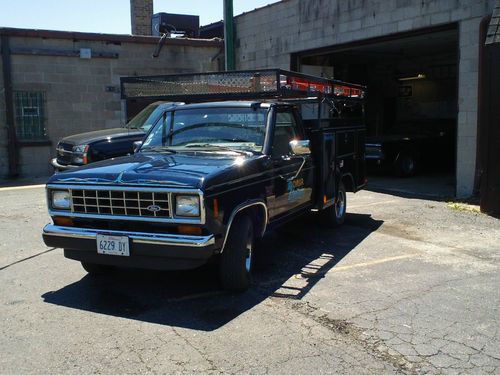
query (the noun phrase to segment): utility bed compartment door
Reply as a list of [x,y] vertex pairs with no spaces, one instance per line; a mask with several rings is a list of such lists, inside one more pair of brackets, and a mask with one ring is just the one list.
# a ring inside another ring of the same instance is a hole
[[336,155],[336,138],[337,138],[335,130],[328,131],[320,130],[315,130],[311,132],[311,141],[313,145],[314,163],[315,161],[317,173],[315,187],[316,185],[315,205],[319,210],[329,206],[334,203],[336,183],[335,167]]
[[322,182],[322,203],[323,203],[322,207],[327,207],[333,204],[336,193],[335,188],[336,184],[335,177],[336,144],[336,133],[332,132],[326,132],[322,134],[322,145],[323,143],[322,152],[323,156],[322,171],[323,175]]
[[337,132],[337,146],[338,150],[337,154],[339,158],[351,156],[355,153],[355,130],[350,131],[341,131]]

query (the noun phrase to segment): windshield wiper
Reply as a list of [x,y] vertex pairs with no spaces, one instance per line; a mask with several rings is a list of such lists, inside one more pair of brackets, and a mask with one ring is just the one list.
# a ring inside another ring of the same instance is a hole
[[[238,149],[241,150],[246,151],[252,154],[253,155],[260,154],[262,153],[253,149],[249,146],[239,146]],[[248,140],[244,139],[241,139],[236,138],[232,139],[221,139],[221,140],[229,142],[244,143],[248,144],[249,143]],[[254,145],[256,144],[254,143],[253,143]]]
[[244,155],[252,155],[253,153],[249,151],[240,150],[225,146],[217,145],[218,144],[204,143],[193,143],[185,146],[183,147],[188,148],[211,148],[228,151],[235,152]]
[[157,152],[161,153],[162,152],[173,153],[173,154],[177,153],[177,151],[172,149],[167,146],[151,146],[153,147],[149,147],[141,148],[140,151],[146,151]]

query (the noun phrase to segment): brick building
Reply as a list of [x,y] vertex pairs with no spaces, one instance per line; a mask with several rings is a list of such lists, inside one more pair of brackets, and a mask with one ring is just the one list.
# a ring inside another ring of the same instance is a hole
[[[9,160],[18,160],[13,170],[20,176],[43,176],[52,173],[48,161],[54,154],[57,141],[64,136],[82,132],[121,126],[126,121],[126,108],[120,99],[119,80],[121,76],[194,72],[218,70],[221,42],[212,40],[167,39],[158,58],[151,58],[159,39],[155,37],[65,32],[0,28],[2,55],[0,69],[4,74],[0,76],[0,179],[9,176]],[[11,81],[13,103],[12,104],[16,138],[9,140],[5,88],[5,77]],[[138,23],[139,33],[148,27],[140,24],[149,21],[144,16]],[[8,60],[11,66],[5,66]]]

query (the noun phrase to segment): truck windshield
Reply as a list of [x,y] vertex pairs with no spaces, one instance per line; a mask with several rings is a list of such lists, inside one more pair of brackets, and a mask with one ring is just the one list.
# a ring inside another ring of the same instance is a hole
[[201,108],[199,109],[184,109],[167,112],[150,133],[145,141],[142,149],[165,147],[175,149],[191,149],[202,148],[208,151],[212,146],[215,150],[228,149],[261,152],[263,147],[268,109],[238,108]]
[[132,129],[138,129],[142,130],[146,132],[151,128],[161,115],[162,109],[160,106],[160,103],[155,103],[150,105],[145,108],[129,121],[126,125],[127,128]]

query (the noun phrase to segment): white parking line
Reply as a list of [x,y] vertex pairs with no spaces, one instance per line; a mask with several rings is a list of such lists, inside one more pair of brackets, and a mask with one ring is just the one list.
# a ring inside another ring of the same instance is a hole
[[45,187],[45,184],[42,184],[38,185],[32,185],[20,186],[6,187],[2,187],[1,186],[0,191],[6,191],[21,190],[28,189]]
[[414,254],[409,254],[405,255],[390,257],[380,259],[366,262],[358,263],[350,265],[338,266],[333,267],[330,271],[331,272],[341,271],[351,269],[358,268],[367,267],[388,262],[404,259],[418,257],[419,255],[420,254],[412,253]]
[[370,206],[385,204],[398,202],[396,201],[398,200],[386,200],[388,201],[383,201],[370,203],[357,205],[348,205],[348,209],[356,208],[360,208]]

